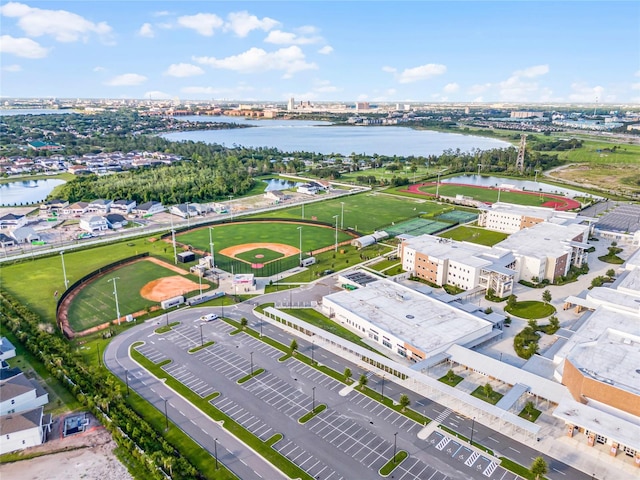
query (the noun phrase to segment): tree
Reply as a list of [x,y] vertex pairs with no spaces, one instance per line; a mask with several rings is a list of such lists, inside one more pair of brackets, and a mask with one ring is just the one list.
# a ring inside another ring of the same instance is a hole
[[486,398],[491,398],[492,395],[494,391],[491,385],[487,382],[483,387],[483,392]]
[[406,408],[410,405],[410,401],[409,397],[405,394],[402,394],[399,399],[399,404],[403,412],[404,412]]
[[290,350],[292,354],[296,354],[295,353],[298,348],[298,345],[296,340],[294,339],[293,338],[290,344]]
[[545,475],[548,471],[548,467],[546,461],[541,457],[536,457],[533,462],[530,468],[531,473],[535,476],[536,480],[539,480],[541,476]]
[[528,325],[534,333],[535,332],[539,329],[536,319],[529,319],[528,321]]
[[359,382],[358,383],[361,389],[364,389],[368,382],[368,378],[367,377],[363,372],[359,378]]
[[446,375],[447,380],[452,381],[453,381],[456,375],[452,369],[449,369]]
[[507,300],[507,307],[511,309],[512,309],[516,306],[517,302],[517,296],[512,294],[512,295],[509,296]]
[[545,289],[542,294],[542,300],[547,304],[551,302],[552,301],[552,297],[551,292],[547,289]]
[[240,325],[244,330],[248,323],[248,320],[244,317],[242,317],[240,321]]
[[351,378],[352,373],[350,369],[351,368],[346,367],[344,371],[344,376],[346,381],[349,381]]
[[495,289],[491,288],[488,288],[486,292],[486,296],[489,300],[490,299],[494,297],[495,297],[495,293],[496,293]]
[[557,332],[560,328],[560,324],[559,319],[555,316],[551,316],[549,319],[549,324],[551,327],[551,331],[547,332],[549,333],[553,333]]
[[534,414],[535,410],[535,406],[533,402],[531,401],[527,401],[524,408],[525,413],[530,417]]
[[613,269],[609,269],[606,271],[606,275],[611,278],[615,277],[615,270]]

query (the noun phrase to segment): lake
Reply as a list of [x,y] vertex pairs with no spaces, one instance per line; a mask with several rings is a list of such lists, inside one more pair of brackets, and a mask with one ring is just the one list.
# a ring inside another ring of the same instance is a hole
[[242,117],[208,116],[178,117],[182,120],[234,123],[256,126],[253,128],[243,128],[223,130],[207,130],[169,133],[161,136],[171,141],[200,141],[219,144],[229,147],[239,146],[276,148],[283,152],[294,152],[301,151],[325,154],[337,154],[348,155],[352,153],[368,155],[378,154],[388,156],[419,156],[438,155],[448,149],[459,149],[465,153],[476,149],[509,148],[509,143],[495,139],[451,133],[447,133],[392,126],[330,126],[330,122],[287,120],[247,120]]
[[280,190],[284,190],[294,188],[303,184],[300,182],[293,182],[286,180],[275,178],[271,178],[273,179],[263,180],[267,185],[264,191],[266,192]]
[[57,179],[42,179],[38,180],[32,180],[16,181],[4,184],[0,184],[0,206],[10,206],[24,204],[24,205],[37,203],[41,202],[52,192],[55,187],[67,183],[63,180]]
[[520,180],[509,178],[505,178],[489,176],[480,176],[476,174],[469,174],[465,175],[458,175],[454,177],[445,178],[440,180],[441,183],[460,183],[488,187],[495,187],[501,185],[512,185],[516,188],[537,192],[540,191],[548,193],[556,193],[562,195],[571,197],[576,196],[584,196],[589,195],[582,192],[545,183],[526,180]]

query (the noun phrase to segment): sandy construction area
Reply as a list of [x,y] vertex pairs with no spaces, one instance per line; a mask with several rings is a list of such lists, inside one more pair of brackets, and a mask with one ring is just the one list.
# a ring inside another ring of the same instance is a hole
[[[140,291],[140,295],[144,298],[149,300],[158,302],[193,291],[200,289],[199,283],[194,282],[181,276],[170,276],[151,281],[144,286]],[[209,284],[202,284],[203,290],[210,288]]]

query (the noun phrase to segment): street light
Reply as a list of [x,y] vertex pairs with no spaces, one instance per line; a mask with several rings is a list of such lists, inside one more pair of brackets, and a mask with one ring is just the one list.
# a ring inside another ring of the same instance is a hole
[[60,251],[60,255],[61,257],[63,274],[65,287],[65,291],[67,290],[68,286],[68,280],[67,280],[65,264],[64,259],[64,251]]
[[165,398],[163,399],[164,401],[165,416],[166,426],[165,431],[168,431],[169,427],[168,417],[167,408],[167,403],[168,399]]
[[209,241],[211,254],[212,260],[212,266],[215,270],[215,265],[214,248],[214,244],[212,240],[212,235],[213,227],[209,227]]
[[250,371],[252,377],[253,375],[253,352],[250,352],[250,357],[251,367]]
[[229,205],[230,217],[233,222],[233,207],[231,203],[233,196],[231,195],[229,195]]
[[127,395],[128,396],[130,392],[129,388],[128,375],[128,370],[125,369],[125,379],[126,383]]
[[440,198],[439,197],[439,190],[440,178],[441,172],[438,172],[437,177],[437,184],[436,195],[436,199]]
[[214,438],[214,451],[215,465],[216,471],[218,468],[218,464],[217,447],[217,438]]
[[299,231],[299,263],[301,266],[302,262],[302,226],[297,227],[297,228]]
[[339,215],[334,215],[333,218],[334,218],[336,223],[335,228],[335,252],[337,252],[338,240],[338,221]]
[[475,417],[473,417],[472,420],[471,434],[470,439],[470,444],[473,445],[473,437],[475,421]]
[[117,291],[116,280],[120,278],[119,277],[115,277],[107,281],[113,282],[114,290],[113,292],[115,299],[116,310],[117,318],[118,325],[120,325],[120,313],[118,300]]
[[316,342],[312,341],[311,350],[312,362],[312,366],[315,362],[314,357],[314,347],[315,343]]
[[393,460],[394,464],[396,463],[396,459],[397,443],[397,436],[398,432],[395,432],[394,435],[394,449]]
[[316,411],[315,410],[315,386],[313,386],[312,389],[312,412]]
[[343,229],[344,227],[344,221],[343,223],[344,217],[344,202],[340,202],[341,204],[341,227],[339,228]]
[[200,324],[199,326],[200,330],[201,346],[202,348],[203,346],[203,332],[202,330],[203,324]]
[[382,377],[381,391],[381,395],[382,401],[384,398],[384,385],[385,377],[384,373]]

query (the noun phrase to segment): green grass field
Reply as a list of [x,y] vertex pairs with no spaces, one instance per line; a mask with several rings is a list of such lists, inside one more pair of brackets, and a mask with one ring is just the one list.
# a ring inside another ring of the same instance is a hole
[[[352,228],[362,233],[370,233],[376,230],[380,230],[394,222],[398,222],[424,214],[437,214],[451,209],[451,207],[435,203],[426,198],[415,200],[375,192],[373,193],[366,193],[304,205],[305,220],[316,216],[316,220],[335,224],[334,215],[338,215],[338,222],[340,222],[341,210],[341,202],[344,202],[344,228]],[[302,207],[293,207],[259,215],[263,218],[281,218],[302,219]]]
[[555,313],[556,309],[550,304],[538,301],[523,301],[521,302],[517,302],[513,308],[506,306],[505,311],[510,314],[525,319],[538,319],[547,317]]
[[554,201],[553,198],[542,195],[535,195],[490,189],[469,187],[441,183],[438,189],[436,185],[419,187],[421,191],[435,195],[436,191],[442,196],[454,197],[459,194],[473,198],[478,201],[494,203],[498,201],[498,194],[501,202],[511,203],[520,205],[535,206],[540,206],[549,201]]
[[266,263],[284,256],[282,253],[276,252],[267,248],[259,248],[244,252],[236,255],[236,257],[241,259],[249,263]]
[[486,230],[481,228],[465,226],[461,226],[438,235],[438,236],[459,241],[465,241],[487,246],[492,246],[500,242],[508,237],[508,234]]
[[[220,251],[228,247],[249,243],[281,243],[299,248],[300,240],[300,232],[297,227],[302,227],[302,249],[305,253],[335,244],[335,229],[311,225],[302,225],[294,223],[272,222],[249,222],[245,223],[226,224],[213,226],[212,239],[214,243],[214,253],[216,257]],[[204,251],[210,251],[209,238],[209,228],[207,227],[177,235],[176,240]],[[338,243],[353,238],[338,230]]]
[[176,275],[176,273],[157,264],[147,261],[140,261],[121,268],[95,280],[80,291],[70,304],[68,317],[71,328],[75,331],[79,331],[116,319],[115,298],[113,292],[113,282],[108,280],[117,277],[116,284],[118,288],[118,301],[121,317],[139,311],[158,303],[140,297],[140,289],[149,282],[159,278]]

